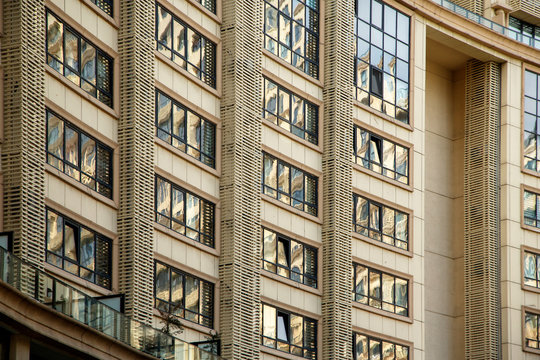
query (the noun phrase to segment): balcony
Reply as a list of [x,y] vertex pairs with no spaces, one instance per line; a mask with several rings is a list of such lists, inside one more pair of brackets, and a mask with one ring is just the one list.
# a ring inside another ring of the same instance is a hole
[[537,0],[510,0],[509,3],[513,10],[511,15],[516,17],[531,24],[536,25],[540,25],[540,2]]
[[160,359],[175,360],[223,360],[222,358],[142,323],[134,320],[86,294],[51,276],[0,247],[0,281],[6,283],[26,296],[79,322],[103,334],[132,348]]

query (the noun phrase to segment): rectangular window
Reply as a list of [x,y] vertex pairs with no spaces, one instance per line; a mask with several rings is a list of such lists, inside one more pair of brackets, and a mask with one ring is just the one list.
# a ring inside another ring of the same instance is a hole
[[156,89],[156,116],[155,116],[157,136],[181,151],[195,158],[210,167],[215,168],[215,150],[216,128],[215,124],[203,118]]
[[316,320],[276,308],[266,304],[262,304],[261,314],[262,332],[261,336],[262,340],[262,345],[309,359],[317,359],[316,345],[317,331],[317,324]]
[[540,27],[526,22],[511,16],[509,18],[509,30],[508,36],[516,40],[533,47],[540,49]]
[[410,18],[402,13],[378,0],[356,0],[355,13],[356,17],[355,28],[355,72],[356,96],[357,100],[403,123],[409,123],[409,82],[410,40]]
[[112,17],[113,15],[113,0],[90,0],[95,4],[108,15]]
[[279,1],[279,6],[277,0],[265,0],[265,21],[264,28],[265,40],[265,48],[272,53],[306,74],[317,79],[319,75],[319,0],[292,0]]
[[318,141],[318,106],[287,90],[281,86],[265,78],[264,80],[263,103],[263,116],[264,118],[299,137],[317,145]]
[[540,338],[539,323],[539,319],[540,315],[538,314],[525,311],[525,317],[524,321],[525,331],[525,347],[536,350],[540,350]]
[[360,264],[353,264],[353,301],[379,309],[407,317],[409,314],[408,294],[409,280]]
[[312,247],[288,238],[271,230],[263,228],[263,269],[306,285],[317,288],[317,249]]
[[169,266],[161,262],[155,261],[154,291],[155,303],[155,307],[165,313],[174,315],[192,322],[211,328],[213,327],[214,297],[214,284],[191,275]]
[[197,0],[199,3],[211,12],[215,14],[216,12],[216,0]]
[[409,184],[409,149],[359,127],[355,125],[354,130],[354,155],[356,164],[389,178],[404,184]]
[[112,241],[104,236],[93,231],[66,217],[50,209],[47,209],[46,248],[46,261],[51,264],[88,281],[111,290],[111,273]]
[[297,209],[312,215],[317,216],[317,193],[318,179],[314,176],[282,161],[266,153],[263,153],[263,193]]
[[379,203],[370,200],[357,194],[353,194],[353,207],[354,231],[369,238],[391,245],[404,250],[408,250],[408,232],[409,218],[408,214]]
[[200,79],[208,85],[214,88],[216,87],[216,44],[192,28],[170,13],[167,9],[156,3],[156,35],[157,50],[194,76]]
[[540,129],[538,125],[540,118],[540,93],[538,89],[540,82],[539,83],[540,74],[525,70],[524,89],[524,115],[523,124],[524,128],[523,139],[523,153],[524,157],[523,162],[524,168],[535,172],[540,171],[539,153],[537,147],[540,142]]
[[46,110],[47,142],[47,163],[51,165],[90,188],[107,197],[112,198],[113,165],[112,167],[113,150],[107,146],[82,131],[53,112],[48,109]]
[[409,360],[409,347],[390,341],[367,335],[357,333],[353,333],[353,359],[356,360],[381,359],[388,360]]
[[90,42],[66,24],[51,12],[47,9],[46,16],[46,38],[47,64],[76,85],[109,107],[113,106],[112,94],[113,70],[113,59],[103,51]]
[[540,289],[540,255],[528,251],[524,251],[523,266],[524,281],[524,285]]
[[156,222],[192,239],[210,247],[214,247],[214,204],[193,194],[178,186],[156,175],[155,190],[155,202]]
[[524,196],[523,200],[524,212],[524,224],[527,225],[538,228],[540,228],[540,210],[539,195],[535,193],[530,191],[524,190],[523,196]]

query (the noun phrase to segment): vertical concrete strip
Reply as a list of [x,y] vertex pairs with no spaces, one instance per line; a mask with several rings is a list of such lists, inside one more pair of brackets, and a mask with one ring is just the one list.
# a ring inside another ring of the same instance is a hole
[[323,257],[322,340],[322,359],[352,359],[351,346],[351,292],[352,288],[351,271],[352,266],[351,249],[352,187],[351,183],[352,171],[351,153],[353,148],[353,65],[354,1],[325,1],[324,30],[324,85],[323,94],[324,106],[323,133],[324,134],[322,167],[323,171],[323,193],[320,197],[323,207],[323,224],[322,229]]
[[125,294],[125,305],[126,313],[135,319],[147,323],[151,322],[153,303],[153,252],[154,176],[154,60],[154,22],[155,2],[151,0],[121,0],[120,5],[120,26],[118,43],[120,58],[120,117],[118,127],[118,138],[120,153],[120,197],[120,206],[118,215],[119,253],[119,290]]
[[221,32],[223,53],[221,114],[223,134],[222,143],[222,175],[220,181],[221,214],[221,254],[219,266],[220,288],[220,327],[222,355],[229,360],[243,359],[250,360],[259,358],[260,328],[260,279],[259,275],[261,252],[261,207],[260,202],[262,161],[261,150],[261,100],[262,83],[261,66],[262,60],[263,0],[227,0],[222,2],[222,23]]
[[499,237],[499,157],[500,91],[500,65],[492,62],[483,63],[472,59],[466,65],[465,126],[464,192],[465,208],[464,250],[465,318],[465,347],[466,359],[499,359],[501,352],[500,280]]

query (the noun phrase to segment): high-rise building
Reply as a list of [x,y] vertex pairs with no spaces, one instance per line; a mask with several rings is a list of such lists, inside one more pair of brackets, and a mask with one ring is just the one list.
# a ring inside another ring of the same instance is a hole
[[530,359],[540,358],[540,5],[532,0],[2,0],[0,15],[1,172],[0,184],[0,360],[83,359],[266,359],[383,360]]

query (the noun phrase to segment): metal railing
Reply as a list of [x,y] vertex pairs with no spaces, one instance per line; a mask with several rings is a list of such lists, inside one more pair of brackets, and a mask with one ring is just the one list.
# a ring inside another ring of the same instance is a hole
[[161,359],[174,360],[224,360],[219,356],[212,354],[152,327],[136,321],[93,298],[57,279],[0,247],[0,280],[10,285],[35,300],[60,312],[94,329],[138,350]]
[[529,36],[518,31],[501,25],[495,22],[468,10],[448,0],[430,0],[433,2],[445,8],[470,20],[486,27],[496,32],[504,35],[512,39],[523,43],[540,50],[540,40]]

